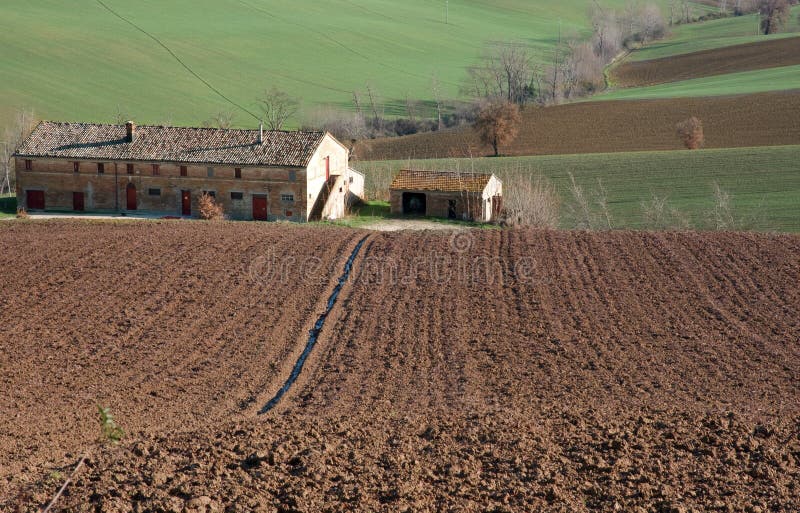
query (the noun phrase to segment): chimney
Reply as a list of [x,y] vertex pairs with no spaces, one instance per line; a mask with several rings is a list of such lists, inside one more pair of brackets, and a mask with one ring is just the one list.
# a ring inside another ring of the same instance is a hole
[[263,144],[263,123],[260,123],[259,130],[258,144],[261,145]]
[[136,135],[136,124],[132,121],[127,121],[125,125],[126,127],[126,131],[127,141],[131,143],[135,141]]

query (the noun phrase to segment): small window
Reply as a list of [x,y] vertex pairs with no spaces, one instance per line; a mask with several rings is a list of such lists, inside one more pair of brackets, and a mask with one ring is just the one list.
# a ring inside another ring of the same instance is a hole
[[214,177],[214,168],[212,167],[208,167],[207,170],[207,177],[211,178]]
[[[159,176],[160,174],[160,165],[156,164],[153,164],[152,167],[152,175],[155,176]],[[160,196],[160,191],[159,194]]]
[[78,162],[73,162],[73,169],[74,173],[78,173],[80,169],[80,163]]
[[97,163],[97,173],[100,174],[104,174],[104,163]]
[[235,168],[235,178],[237,179],[241,179],[242,177],[242,172],[241,168]]
[[354,183],[354,178],[355,177],[351,176],[349,178],[349,183],[352,184]]
[[288,180],[291,182],[295,182],[296,180],[296,172],[292,170],[293,171],[289,171],[288,176]]
[[243,193],[241,192],[231,192],[230,194],[231,200],[242,200],[243,198]]
[[294,195],[292,194],[281,194],[281,201],[286,202],[294,202]]
[[180,166],[180,175],[181,177],[185,177],[188,175],[188,171],[187,166],[182,166],[184,165]]
[[207,195],[213,198],[217,197],[216,196],[216,192],[214,191],[202,191],[202,193]]
[[32,160],[25,160],[25,170],[29,170],[28,171],[32,170]]
[[161,189],[159,188],[149,188],[148,191],[148,195],[151,196],[160,196],[161,194]]
[[129,164],[126,165],[126,171],[128,175],[133,175],[134,173],[134,165],[129,163]]

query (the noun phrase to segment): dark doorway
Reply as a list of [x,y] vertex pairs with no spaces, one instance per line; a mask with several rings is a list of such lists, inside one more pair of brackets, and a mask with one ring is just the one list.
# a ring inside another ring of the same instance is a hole
[[457,218],[456,207],[456,200],[448,200],[448,218],[451,219],[455,219]]
[[84,196],[84,192],[73,192],[73,210],[81,212],[85,210]]
[[187,190],[182,190],[181,193],[182,208],[181,213],[184,216],[191,216],[191,193]]
[[135,185],[132,183],[128,183],[126,190],[126,210],[137,210],[137,193]]
[[27,190],[26,193],[26,200],[27,208],[33,210],[44,210],[45,204],[44,191],[38,190]]
[[426,213],[426,195],[422,193],[416,193],[404,192],[402,196],[403,213],[407,215],[419,215],[424,216]]
[[253,218],[254,220],[258,220],[267,221],[267,201],[266,196],[253,196],[252,200]]
[[503,209],[502,201],[502,197],[498,195],[491,197],[492,216],[492,220],[498,219]]

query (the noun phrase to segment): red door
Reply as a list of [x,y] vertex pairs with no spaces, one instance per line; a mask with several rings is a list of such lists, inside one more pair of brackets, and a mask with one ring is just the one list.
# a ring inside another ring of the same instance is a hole
[[26,193],[26,203],[28,209],[37,210],[44,210],[45,206],[44,191],[38,190],[27,190]]
[[73,210],[78,211],[85,211],[84,196],[84,192],[73,192]]
[[253,219],[267,221],[267,200],[265,196],[253,196],[252,202],[253,210]]
[[190,191],[182,191],[182,210],[181,212],[183,216],[191,216],[191,195]]
[[126,188],[126,204],[127,210],[137,210],[137,193],[135,185],[131,183],[129,183]]

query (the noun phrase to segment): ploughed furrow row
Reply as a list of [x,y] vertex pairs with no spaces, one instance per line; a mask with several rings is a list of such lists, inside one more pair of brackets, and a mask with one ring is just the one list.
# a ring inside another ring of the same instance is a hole
[[[318,301],[340,270],[332,268],[345,247],[351,247],[357,232],[313,227],[294,228],[244,223],[91,223],[51,221],[0,226],[13,259],[33,261],[27,273],[5,272],[6,284],[0,292],[0,337],[4,341],[0,359],[0,388],[0,494],[26,476],[20,466],[61,465],[66,456],[97,442],[97,403],[109,407],[129,438],[162,431],[194,430],[221,420],[248,418],[264,391],[277,385],[282,362],[292,352]],[[40,422],[43,413],[59,422]]]

